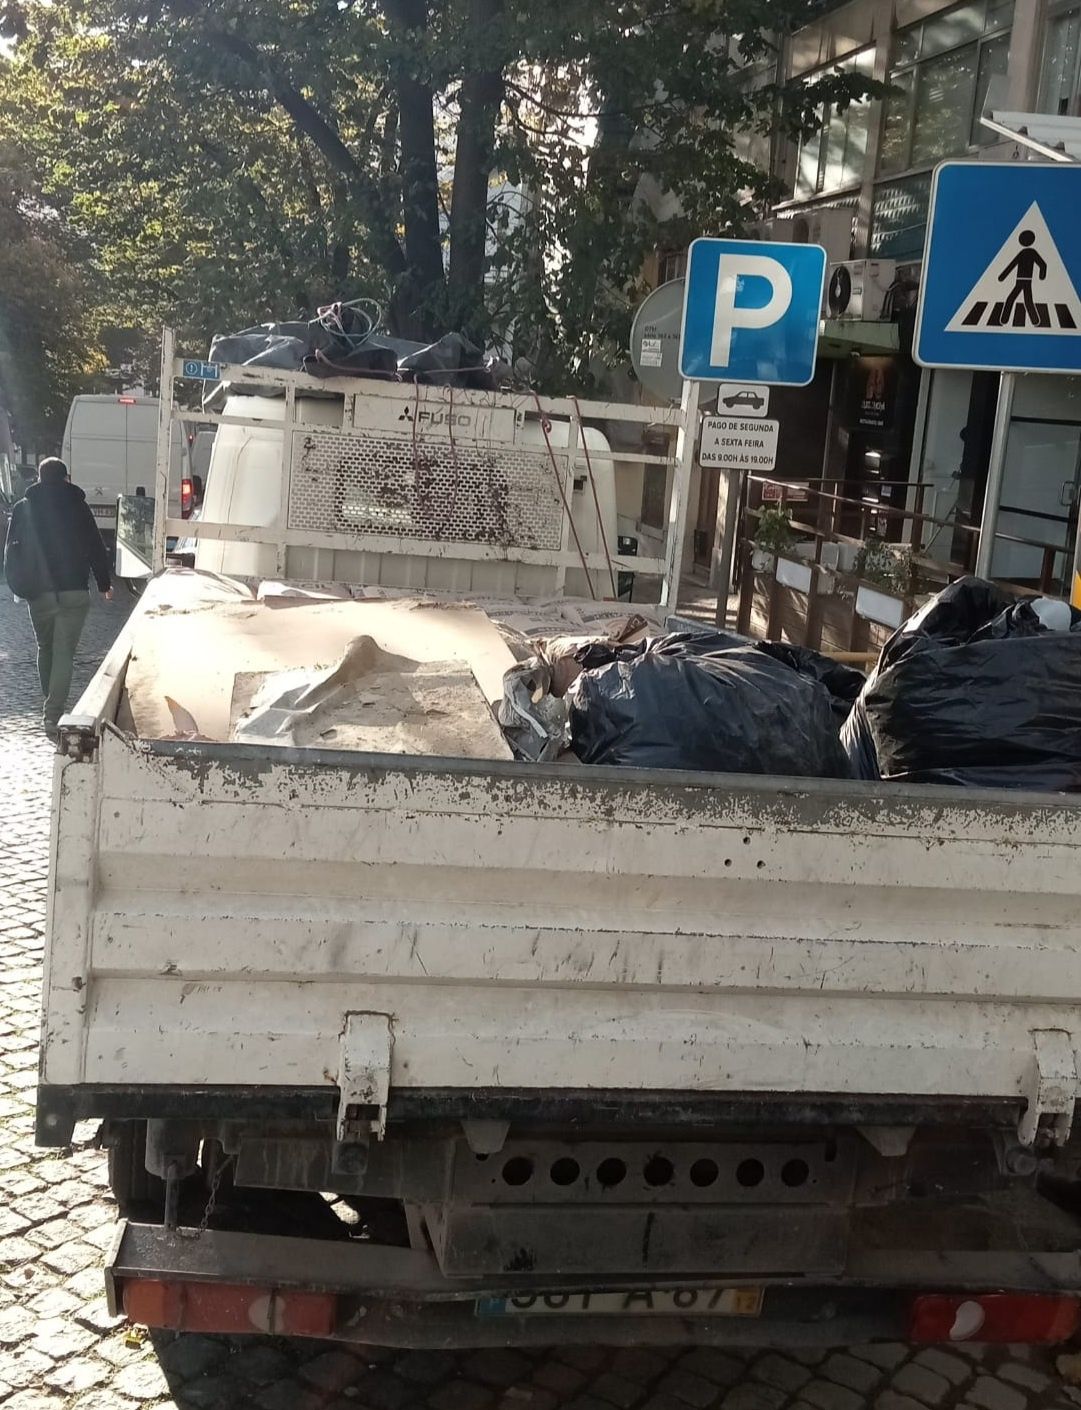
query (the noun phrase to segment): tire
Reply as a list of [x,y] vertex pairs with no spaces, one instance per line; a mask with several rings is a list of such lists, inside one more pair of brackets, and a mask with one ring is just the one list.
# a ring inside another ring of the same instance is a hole
[[163,1180],[147,1171],[145,1164],[146,1144],[146,1121],[122,1121],[111,1124],[108,1152],[108,1174],[110,1187],[118,1206],[121,1217],[150,1216],[160,1219],[164,1211],[165,1185]]

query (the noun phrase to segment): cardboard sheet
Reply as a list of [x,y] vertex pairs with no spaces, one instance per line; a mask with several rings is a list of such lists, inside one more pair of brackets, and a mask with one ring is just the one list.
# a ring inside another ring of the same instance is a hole
[[236,677],[232,707],[231,737],[238,741],[280,746],[481,759],[510,759],[514,755],[469,667],[461,662],[417,662],[382,651],[370,637],[356,638],[335,670],[325,672],[298,670],[270,674],[242,673]]
[[487,702],[494,707],[502,697],[504,673],[516,660],[493,623],[480,610],[432,603],[377,601],[326,602],[297,600],[286,610],[216,590],[209,594],[203,575],[169,575],[158,584],[154,603],[136,622],[126,685],[131,713],[140,738],[169,738],[177,730],[166,697],[176,702],[195,720],[200,736],[221,742],[228,739],[235,678],[238,674],[266,674],[298,668],[313,670],[334,668],[356,637],[370,636],[381,650],[419,662],[461,662],[472,671]]

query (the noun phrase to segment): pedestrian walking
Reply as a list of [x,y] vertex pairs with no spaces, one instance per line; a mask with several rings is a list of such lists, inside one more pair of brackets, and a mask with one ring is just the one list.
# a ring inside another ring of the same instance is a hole
[[40,462],[37,481],[13,507],[5,540],[4,566],[8,584],[17,598],[26,600],[37,643],[37,663],[43,698],[43,729],[53,739],[71,687],[75,652],[90,605],[88,583],[91,573],[104,599],[113,600],[108,553],[83,491],[71,482],[65,462],[55,457]]

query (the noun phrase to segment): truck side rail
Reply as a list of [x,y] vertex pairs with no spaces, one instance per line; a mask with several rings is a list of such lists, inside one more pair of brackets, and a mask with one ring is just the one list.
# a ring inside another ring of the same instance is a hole
[[[674,605],[683,561],[686,508],[697,433],[699,388],[688,382],[680,408],[546,397],[530,392],[494,393],[356,377],[318,378],[302,373],[232,364],[211,364],[177,356],[173,329],[164,330],[155,497],[154,569],[163,569],[170,536],[275,546],[278,575],[286,576],[289,548],[334,550],[472,562],[510,562],[554,569],[554,593],[562,593],[568,568],[612,578],[626,571],[660,579],[659,605]],[[431,473],[450,468],[477,503],[488,487],[467,485],[469,451],[514,462],[517,471],[495,487],[502,522],[488,535],[454,536],[434,523],[412,534],[394,532],[392,526],[355,532],[344,528],[326,496],[304,495],[316,475],[359,454],[375,433],[383,443],[396,443]],[[282,470],[278,513],[270,525],[181,520],[168,515],[170,452],[174,425],[249,426],[282,433]],[[663,557],[621,556],[616,543],[602,542],[601,550],[583,548],[570,510],[575,477],[584,476],[595,492],[594,465],[606,461],[622,474],[628,466],[666,469],[667,530]],[[176,379],[226,383],[232,388],[282,397],[284,412],[281,420],[188,410],[177,404]],[[342,428],[305,423],[301,400],[330,394],[344,398]],[[586,427],[600,422],[636,432],[640,444],[603,451],[586,445]],[[527,419],[539,421],[544,433],[544,449],[524,452],[516,434]],[[552,428],[556,420],[568,423],[566,441]]]

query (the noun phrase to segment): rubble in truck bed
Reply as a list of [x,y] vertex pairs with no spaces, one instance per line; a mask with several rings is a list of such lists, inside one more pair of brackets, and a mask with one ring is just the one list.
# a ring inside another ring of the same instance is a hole
[[133,626],[131,654],[117,723],[144,739],[186,739],[373,753],[546,762],[802,777],[862,779],[1081,792],[1081,614],[1051,599],[1015,601],[979,579],[962,579],[933,598],[890,639],[870,677],[807,648],[714,631],[670,632],[651,610],[611,602],[459,600],[452,596],[328,585],[256,583],[178,570],[158,579]]

